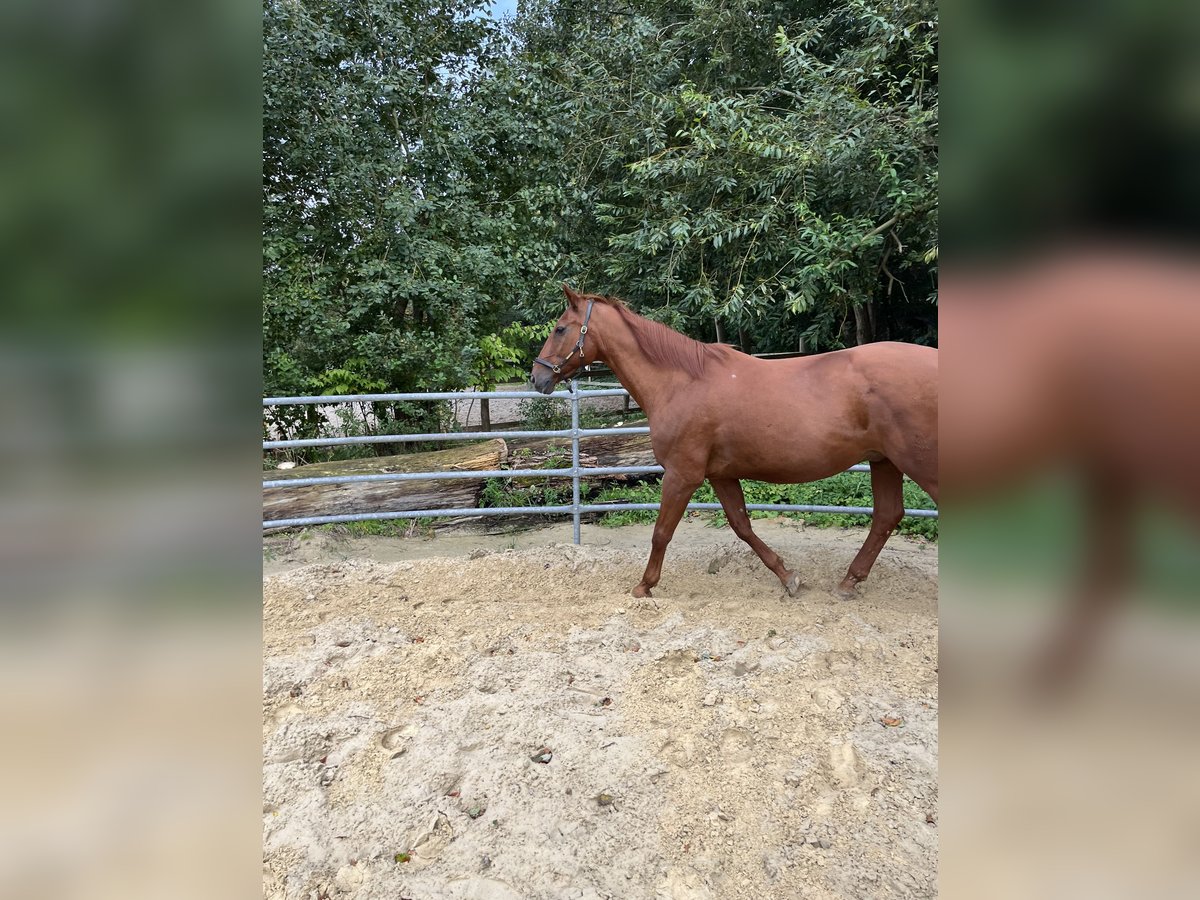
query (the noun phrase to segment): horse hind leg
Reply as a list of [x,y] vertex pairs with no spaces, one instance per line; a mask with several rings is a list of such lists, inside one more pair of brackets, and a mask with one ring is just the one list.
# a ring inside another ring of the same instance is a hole
[[1117,609],[1127,600],[1135,562],[1133,525],[1136,503],[1127,484],[1094,473],[1085,485],[1084,550],[1083,565],[1071,594],[1068,610],[1036,662],[1033,687],[1052,695],[1071,686],[1083,672],[1095,651],[1105,627],[1111,624]]
[[903,448],[897,448],[896,452],[889,455],[889,458],[901,472],[913,481],[929,495],[936,506],[939,502],[939,475],[936,448],[931,458],[927,455],[918,456]]
[[875,561],[889,537],[903,517],[902,472],[887,458],[870,463],[874,513],[869,534],[838,587],[839,594],[845,599],[853,598],[856,586],[867,578]]
[[790,596],[796,596],[804,587],[797,574],[787,569],[781,557],[767,545],[753,532],[745,505],[744,492],[738,479],[715,479],[709,478],[710,482],[722,505],[729,523],[736,535],[750,546],[768,568],[778,577]]

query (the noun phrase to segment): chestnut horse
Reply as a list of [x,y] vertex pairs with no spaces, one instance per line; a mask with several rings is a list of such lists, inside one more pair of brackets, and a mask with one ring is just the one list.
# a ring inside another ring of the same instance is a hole
[[750,546],[793,597],[803,588],[800,578],[752,530],[739,478],[791,484],[824,479],[866,459],[870,463],[874,508],[871,530],[838,588],[845,597],[866,577],[887,539],[903,515],[902,478],[905,473],[938,501],[938,354],[935,349],[900,343],[878,343],[808,357],[769,361],[753,358],[726,345],[702,343],[635,314],[618,299],[576,292],[563,285],[569,303],[534,364],[531,379],[536,390],[549,395],[556,384],[594,361],[604,360],[649,418],[653,451],[663,469],[662,496],[649,561],[633,596],[646,597],[659,581],[665,550],[693,493],[707,476],[735,533]]

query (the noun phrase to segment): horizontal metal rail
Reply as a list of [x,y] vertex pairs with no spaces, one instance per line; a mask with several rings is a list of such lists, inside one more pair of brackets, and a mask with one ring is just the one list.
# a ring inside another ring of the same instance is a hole
[[482,440],[490,436],[517,438],[541,438],[586,436],[649,434],[651,430],[646,426],[636,426],[578,430],[564,429],[539,431],[525,430],[478,432],[460,432],[361,436],[353,437],[292,440],[263,441],[263,450],[324,446],[341,446],[384,443],[427,442],[453,440]]
[[648,466],[618,467],[593,467],[546,469],[476,470],[449,471],[430,473],[405,473],[335,476],[325,476],[309,478],[283,479],[262,482],[264,488],[308,486],[312,485],[390,481],[422,481],[444,479],[505,478],[534,477],[567,477],[595,475],[642,474],[663,474],[662,466]]
[[310,397],[285,397],[263,398],[263,406],[305,405],[329,405],[354,402],[400,402],[475,399],[549,399],[571,401],[577,396],[581,399],[606,396],[623,396],[628,393],[624,388],[581,389],[576,393],[566,390],[557,390],[549,394],[533,391],[477,391],[381,394],[333,395]]
[[553,506],[525,507],[462,508],[426,510],[334,515],[275,520],[267,520],[263,522],[263,529],[309,526],[321,524],[344,523],[358,521],[374,521],[394,519],[458,517],[495,515],[497,516],[525,514],[534,515],[548,515],[571,514],[575,508],[570,505]]
[[[463,470],[422,473],[389,473],[358,475],[324,476],[263,481],[263,488],[302,487],[307,486],[355,483],[418,481],[491,478],[557,477],[629,475],[652,474],[663,474],[665,470],[659,465],[641,466],[560,468],[550,469]],[[863,472],[869,471],[869,466],[855,465],[845,471]]]
[[[793,512],[803,512],[837,514],[852,514],[873,515],[873,507],[865,507],[829,505],[761,504],[746,504],[745,509],[749,511]],[[585,504],[580,507],[581,513],[604,512],[623,509],[632,510],[659,510],[659,503],[631,503],[629,504]],[[688,503],[687,510],[723,510],[721,503],[709,502]],[[937,518],[937,510],[922,509],[904,509],[906,516]]]
[[[580,389],[574,381],[570,389],[546,394],[533,391],[481,391],[344,395],[263,398],[264,407],[291,405],[329,405],[342,403],[399,402],[470,399],[551,399],[571,402],[571,429],[372,435],[350,437],[264,441],[263,450],[390,443],[483,440],[489,437],[526,438],[570,438],[572,459],[570,468],[447,471],[420,473],[386,473],[269,480],[262,483],[264,489],[358,483],[498,478],[571,478],[574,501],[569,505],[404,510],[265,520],[262,528],[271,529],[352,522],[397,519],[474,517],[518,515],[573,515],[575,544],[580,542],[580,516],[585,513],[602,513],[629,510],[659,510],[658,503],[581,503],[580,480],[586,476],[663,474],[662,466],[585,467],[579,464],[579,438],[592,436],[650,434],[649,426],[637,426],[593,429],[579,428],[579,402],[590,397],[628,396],[624,388]],[[873,515],[872,507],[777,504],[746,504],[747,511],[832,513]],[[905,516],[937,518],[937,509],[905,509]],[[687,510],[721,510],[720,503],[689,502]],[[870,467],[863,464],[851,466],[847,471],[866,472]]]
[[[620,503],[616,504],[592,504],[523,507],[463,508],[334,515],[263,521],[263,529],[270,529],[380,520],[528,515],[565,515],[575,513],[603,513],[627,510],[658,510],[659,503]],[[749,511],[833,513],[872,515],[872,507],[771,504],[747,504],[745,508]],[[688,503],[687,510],[721,510],[721,503]],[[937,510],[919,509],[906,509],[904,514],[915,517],[937,517]]]

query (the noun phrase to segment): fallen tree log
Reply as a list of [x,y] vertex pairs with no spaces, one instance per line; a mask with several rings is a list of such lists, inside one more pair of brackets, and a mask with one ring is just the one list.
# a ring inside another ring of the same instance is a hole
[[[281,486],[262,489],[264,521],[347,514],[477,507],[486,477],[453,479],[423,479],[412,481],[384,481],[315,485]],[[313,464],[287,470],[264,471],[263,481],[281,481],[345,475],[546,468],[569,468],[571,441],[563,438],[511,440],[494,439],[484,442],[437,451]],[[606,435],[580,439],[580,462],[583,467],[643,466],[656,464],[648,435]],[[624,481],[645,476],[602,476],[605,481]],[[513,478],[518,485],[539,482],[543,477]]]
[[[580,439],[580,462],[583,467],[625,467],[657,465],[648,435],[605,435],[587,437]],[[566,438],[510,439],[508,469],[570,468],[571,442]],[[492,535],[544,525],[554,518],[532,513],[508,515],[501,519],[492,518],[488,523],[476,517],[443,520],[446,528],[471,527],[481,528]],[[510,483],[514,488],[533,487],[554,483],[567,488],[570,484],[570,476],[531,476],[511,478]],[[631,475],[586,476],[583,483],[595,486],[626,483],[643,479],[656,479],[656,475]],[[541,505],[538,500],[528,501],[515,496],[513,505]],[[603,513],[584,513],[583,522],[597,521]],[[569,502],[569,498],[554,503]]]
[[[475,507],[486,478],[463,478],[459,479],[425,479],[410,481],[384,481],[263,488],[264,521],[367,512],[402,511],[442,508],[468,508]],[[275,470],[263,473],[264,482],[344,475],[410,473],[442,471],[495,470],[505,468],[508,455],[506,441],[493,439],[484,442],[437,451],[313,464],[288,470]]]
[[[580,464],[585,467],[616,467],[657,465],[648,435],[604,435],[581,438],[580,443]],[[555,467],[570,467],[571,444],[569,439],[561,438],[510,440],[509,468],[517,469],[534,468],[556,462]],[[645,476],[603,476],[607,479],[621,480]]]

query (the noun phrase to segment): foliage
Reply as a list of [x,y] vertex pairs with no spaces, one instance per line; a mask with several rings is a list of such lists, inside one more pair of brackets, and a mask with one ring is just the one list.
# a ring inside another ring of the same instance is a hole
[[[550,430],[569,429],[571,425],[570,405],[567,401],[544,398],[533,398],[519,401],[518,410],[521,419],[526,427],[531,430]],[[600,428],[611,424],[611,419],[615,416],[620,416],[626,426],[642,425],[646,424],[644,419],[640,414],[626,415],[618,412],[603,413],[587,403],[580,403],[579,423],[581,428]]]
[[[742,482],[747,504],[779,504],[842,506],[872,506],[868,473],[840,473],[819,482],[780,485],[747,480]],[[822,513],[777,513],[769,511],[751,511],[751,519],[783,517],[799,519],[816,526],[870,526],[870,517],[866,515]],[[658,503],[661,499],[661,489],[658,483],[642,483],[628,487],[623,486],[607,488],[598,494],[596,502]],[[935,541],[938,536],[938,519],[905,517],[897,528],[898,533],[922,536]],[[637,523],[654,523],[656,511],[620,510],[605,515],[600,524],[616,526]],[[906,508],[933,508],[932,500],[918,485],[906,479],[904,483],[904,501]],[[693,497],[694,502],[719,503],[710,485],[706,481]],[[724,525],[727,521],[722,511],[712,512],[710,521],[715,525]]]
[[[642,312],[703,340],[730,340],[751,351],[825,350],[882,337],[936,344],[938,21],[934,0],[658,0],[600,8],[580,0],[527,0],[510,23],[492,20],[485,0],[360,0],[263,0],[263,369],[266,394],[383,392],[489,386],[523,375],[540,326],[562,310],[561,282],[626,297]],[[371,410],[381,429],[426,429],[428,407],[379,405]],[[291,409],[272,424],[299,437],[321,430],[314,410]]]
[[518,404],[518,412],[525,426],[531,430],[556,430],[570,427],[570,415],[568,411],[569,407],[565,401],[537,398],[520,400]]
[[[496,478],[488,479],[480,496],[479,503],[480,508],[516,507],[527,506],[539,507],[571,504],[573,495],[573,487],[570,478],[552,476],[542,479],[512,479]],[[596,486],[581,480],[580,490],[581,500],[586,501]],[[560,463],[564,468],[569,466],[569,460]]]
[[764,0],[662,0],[639,5],[636,12],[595,16],[585,4],[561,2],[529,5],[520,25],[527,59],[535,76],[527,90],[549,95],[553,133],[564,135],[561,161],[568,175],[563,214],[564,245],[586,285],[621,294],[673,326],[710,339],[736,330],[745,350],[795,349],[802,333],[807,349],[826,349],[883,336],[933,341],[934,260],[925,258],[936,242],[937,11],[932,0],[901,4],[863,0],[793,3]]
[[[567,504],[572,502],[573,488],[571,479],[561,476],[548,476],[544,478],[492,478],[487,480],[479,499],[479,507],[541,506]],[[546,469],[569,468],[571,464],[571,451],[569,442],[564,441],[560,443],[551,442],[548,447],[548,453],[535,463],[531,462],[532,452],[529,447],[518,450],[511,459],[511,468],[526,469]],[[583,480],[580,486],[581,499],[586,499],[595,491],[596,485]]]
[[[661,503],[661,485],[657,482],[639,482],[631,485],[607,486],[596,495],[595,502],[600,503],[612,502],[617,503]],[[634,524],[654,524],[657,518],[657,510],[618,510],[603,515],[600,521],[601,525],[612,527]]]
[[531,346],[532,342],[544,343],[554,326],[552,321],[540,326],[512,323],[498,333],[486,335],[479,340],[478,353],[474,361],[472,384],[480,390],[487,391],[493,390],[497,384],[509,382],[526,376],[536,352]]
[[372,378],[367,374],[369,363],[364,357],[354,357],[345,361],[342,367],[328,368],[308,379],[311,390],[317,395],[346,395],[376,393],[385,391],[388,385],[384,380]]
[[[509,194],[513,170],[523,162],[503,145],[508,131],[524,131],[524,124],[505,116],[488,70],[500,49],[499,26],[481,15],[485,0],[408,4],[374,0],[348,5],[332,0],[264,0],[264,153],[264,379],[266,392],[292,394],[367,386],[392,391],[463,388],[486,364],[474,366],[483,334],[498,334],[529,281],[528,265],[543,279],[539,245]],[[390,414],[404,420],[407,411],[396,407]]]
[[338,538],[343,536],[353,538],[374,537],[412,538],[416,537],[429,538],[433,537],[438,524],[449,520],[432,517],[421,517],[355,521],[316,526],[327,531]]

